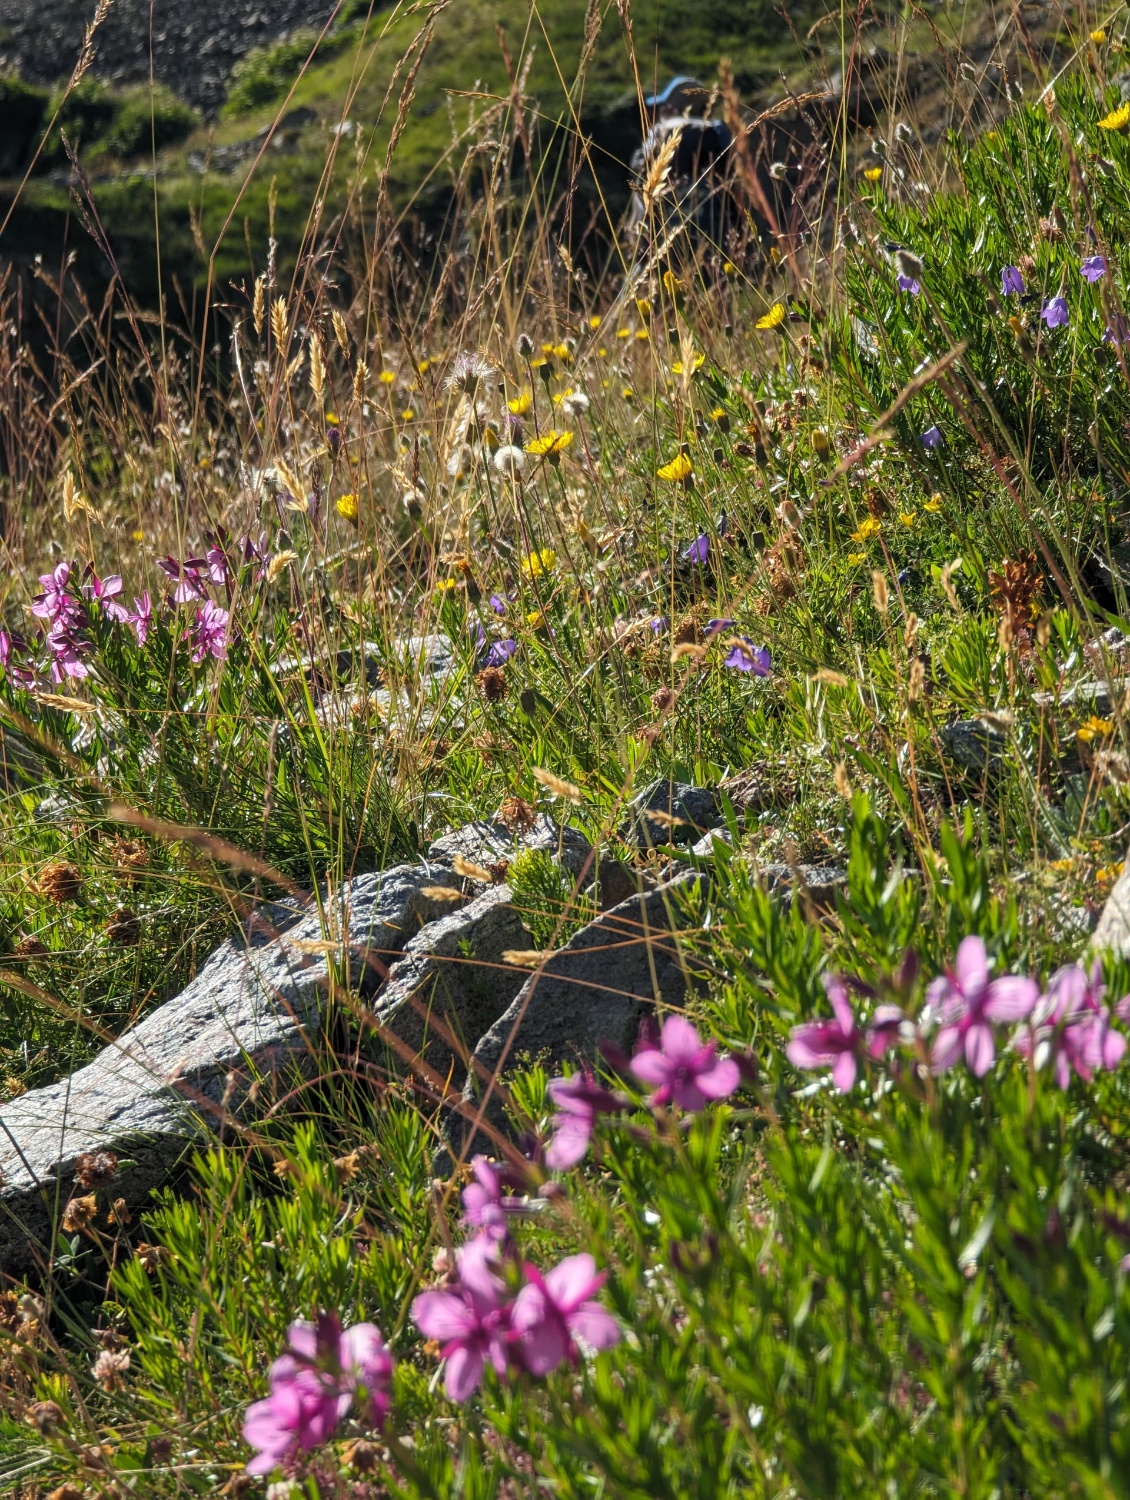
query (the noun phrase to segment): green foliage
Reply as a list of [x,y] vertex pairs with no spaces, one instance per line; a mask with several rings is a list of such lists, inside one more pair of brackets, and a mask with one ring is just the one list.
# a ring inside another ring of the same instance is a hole
[[274,102],[286,94],[290,86],[298,77],[316,45],[320,59],[326,61],[342,49],[351,38],[351,33],[334,32],[319,43],[319,33],[311,28],[299,28],[283,39],[269,46],[254,48],[234,65],[223,111],[226,116],[236,116]]
[[560,946],[593,917],[592,902],[574,894],[574,881],[547,850],[529,849],[521,852],[510,862],[506,878],[514,897],[514,903],[531,935],[533,947],[539,950]]

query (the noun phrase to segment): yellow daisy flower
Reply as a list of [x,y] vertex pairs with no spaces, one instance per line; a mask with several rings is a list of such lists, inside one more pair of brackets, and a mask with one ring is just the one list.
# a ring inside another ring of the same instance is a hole
[[877,166],[870,168],[864,170],[863,175],[866,181],[873,183],[879,182],[882,176],[882,167]]
[[448,578],[437,581],[435,588],[436,593],[443,593],[455,589],[457,585],[457,580],[453,578]]
[[395,372],[385,369],[380,372],[379,379],[382,384],[389,386],[395,383],[396,377]]
[[943,506],[943,496],[939,493],[934,493],[924,503],[923,508],[930,513],[937,513],[941,511]]
[[413,409],[409,408],[405,408],[401,413],[401,419],[406,422],[415,420],[415,413]]
[[645,341],[649,340],[649,334],[647,328],[641,328],[636,331],[635,336],[636,340]]
[[507,402],[507,408],[510,413],[516,416],[522,416],[529,411],[532,405],[532,394],[525,390],[517,397]]
[[594,330],[598,329],[601,325],[602,320],[599,315],[594,314],[588,318],[588,326]]
[[548,574],[556,566],[557,556],[555,549],[549,548],[543,548],[536,552],[528,554],[521,564],[521,571],[524,576],[530,579],[538,579]]
[[546,433],[529,441],[525,446],[525,451],[532,455],[542,457],[555,457],[565,450],[573,441],[574,435],[571,431],[558,432],[550,428]]
[[[697,353],[694,357],[692,364],[692,371],[697,371],[705,362],[705,355],[702,353]],[[678,375],[683,375],[685,366],[681,360],[675,360],[671,366],[671,373]]]
[[672,460],[656,469],[657,477],[670,482],[680,482],[686,480],[692,473],[693,465],[689,457],[685,454],[680,452]]
[[734,276],[737,272],[737,266],[731,261],[728,260],[723,263],[723,272],[728,276]]
[[359,514],[359,502],[357,494],[349,493],[341,495],[336,501],[335,507],[339,515],[351,522],[356,522]]
[[783,303],[778,302],[773,305],[767,313],[757,320],[755,327],[760,330],[769,330],[778,328],[785,322],[787,314]]
[[1123,131],[1130,125],[1130,101],[1111,112],[1098,122],[1099,128],[1110,132]]
[[1097,46],[1103,45],[1106,41],[1106,33],[1104,29],[1098,28],[1090,33],[1090,41]]
[[631,338],[631,329],[626,327],[622,327],[617,329],[615,337],[625,340]]

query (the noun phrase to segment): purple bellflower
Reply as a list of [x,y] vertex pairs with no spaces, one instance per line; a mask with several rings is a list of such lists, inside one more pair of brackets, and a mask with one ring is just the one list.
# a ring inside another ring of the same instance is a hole
[[1090,283],[1098,281],[1107,273],[1108,265],[1104,256],[1100,254],[1084,258],[1080,267],[1080,272],[1083,278]]
[[920,435],[920,440],[924,448],[933,451],[942,447],[944,440],[944,436],[938,424],[933,424]]
[[682,556],[685,560],[698,564],[704,564],[709,560],[710,540],[708,535],[704,533],[697,536],[695,540],[683,551]]
[[1069,310],[1066,298],[1061,295],[1050,299],[1045,303],[1041,313],[1041,317],[1047,326],[1049,330],[1067,325],[1069,321]]
[[1012,266],[1006,266],[1001,269],[1001,290],[1003,296],[1015,295],[1023,296],[1025,292],[1025,284],[1019,268]]

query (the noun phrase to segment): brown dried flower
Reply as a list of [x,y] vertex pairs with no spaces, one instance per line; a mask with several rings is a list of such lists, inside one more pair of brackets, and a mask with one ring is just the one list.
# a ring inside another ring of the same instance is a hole
[[504,799],[498,808],[497,819],[511,834],[518,835],[532,829],[536,825],[537,815],[535,809],[524,799],[512,796]]
[[342,1453],[342,1462],[347,1466],[359,1472],[366,1472],[375,1468],[379,1460],[379,1451],[375,1445],[363,1439],[354,1439]]
[[66,1481],[47,1495],[47,1500],[83,1500],[85,1492],[83,1488],[70,1481]]
[[130,1366],[130,1355],[128,1351],[112,1351],[105,1348],[98,1356],[93,1366],[92,1372],[95,1379],[106,1392],[113,1392],[124,1387],[123,1376]]
[[64,1415],[58,1404],[50,1400],[44,1400],[30,1404],[24,1414],[26,1422],[37,1429],[44,1436],[49,1435],[63,1423]]
[[111,851],[116,877],[123,885],[130,886],[134,884],[139,873],[149,866],[149,852],[139,840],[120,837],[115,838],[111,846]]
[[132,1218],[125,1197],[120,1197],[114,1200],[111,1210],[107,1213],[107,1220],[109,1224],[123,1227],[129,1225]]
[[77,900],[82,890],[82,874],[76,866],[64,861],[55,861],[48,864],[42,871],[39,881],[39,891],[47,899],[59,904],[69,903]]
[[1039,569],[1036,552],[1020,553],[1017,558],[1003,560],[1000,572],[990,571],[988,575],[992,603],[999,613],[1008,620],[1014,635],[1030,626],[1039,612],[1039,603],[1045,580]]
[[117,946],[129,947],[136,946],[140,941],[141,931],[139,917],[130,908],[120,907],[111,916],[106,925],[106,932],[110,941]]
[[97,1211],[97,1201],[94,1193],[70,1199],[63,1210],[62,1229],[69,1234],[83,1231],[93,1220]]
[[50,950],[39,939],[33,936],[22,936],[14,946],[11,957],[15,959],[28,960],[46,956]]
[[114,1152],[106,1150],[93,1153],[87,1152],[82,1153],[76,1158],[74,1181],[85,1189],[89,1190],[98,1188],[111,1179],[118,1172],[118,1158]]
[[164,1247],[141,1242],[136,1247],[136,1253],[147,1272],[152,1273],[169,1260],[169,1251]]
[[654,692],[651,698],[651,704],[653,711],[657,716],[662,714],[670,708],[675,698],[674,690],[668,685],[663,685]]
[[506,697],[508,690],[508,684],[505,672],[501,667],[486,667],[479,672],[476,679],[480,692],[487,702],[499,702]]

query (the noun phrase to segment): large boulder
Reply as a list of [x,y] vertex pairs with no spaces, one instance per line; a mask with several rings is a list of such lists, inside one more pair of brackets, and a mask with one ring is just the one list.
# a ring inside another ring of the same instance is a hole
[[513,858],[519,851],[531,849],[548,851],[575,877],[592,865],[590,841],[578,829],[556,823],[545,815],[538,815],[531,828],[516,833],[498,820],[482,820],[470,823],[435,840],[428,848],[427,859],[449,863],[459,856],[482,866]]
[[458,883],[450,869],[404,864],[384,873],[357,877],[324,904],[326,918],[273,906],[253,917],[242,934],[223,943],[187,987],[66,1080],[24,1094],[0,1108],[0,1270],[14,1274],[48,1259],[57,1212],[71,1195],[76,1159],[83,1153],[111,1150],[130,1161],[114,1184],[114,1191],[136,1209],[151,1189],[168,1179],[189,1141],[220,1123],[256,1080],[311,1063],[331,985],[330,964],[350,989],[375,990],[390,960],[417,931],[447,908],[426,889]]

